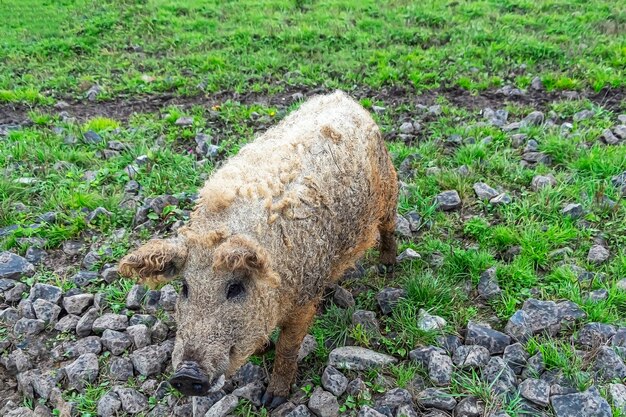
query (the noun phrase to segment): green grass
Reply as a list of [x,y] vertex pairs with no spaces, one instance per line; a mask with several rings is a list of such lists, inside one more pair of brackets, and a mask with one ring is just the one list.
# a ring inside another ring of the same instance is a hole
[[534,1],[463,1],[452,4],[438,0],[419,2],[391,2],[382,7],[375,1],[336,0],[299,2],[288,0],[221,2],[156,0],[123,2],[82,0],[52,2],[5,0],[0,6],[0,17],[6,30],[0,45],[0,102],[49,103],[51,97],[84,96],[87,89],[97,83],[104,89],[99,98],[173,91],[185,95],[228,89],[240,91],[279,91],[290,85],[326,85],[330,87],[404,85],[417,90],[454,86],[477,91],[511,82],[525,89],[533,76],[540,76],[548,89],[600,89],[606,87],[624,87],[625,53],[622,40],[624,15],[616,2],[605,0],[572,3],[565,0]]

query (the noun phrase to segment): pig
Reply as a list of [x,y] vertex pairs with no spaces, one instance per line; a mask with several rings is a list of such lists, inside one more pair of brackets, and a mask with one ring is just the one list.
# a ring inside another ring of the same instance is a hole
[[175,237],[151,240],[120,261],[119,272],[148,285],[162,284],[178,277],[182,282],[175,313],[177,332],[172,358],[174,373],[170,384],[184,395],[199,396],[219,389],[225,378],[237,371],[251,355],[264,346],[275,329],[280,328],[271,378],[262,400],[264,405],[274,408],[286,400],[297,372],[297,355],[314,317],[325,288],[334,283],[370,248],[378,243],[380,263],[391,268],[396,260],[395,226],[398,185],[396,173],[378,127],[368,112],[345,93],[339,92],[313,97],[281,122],[247,145],[211,175],[202,188],[188,223],[179,229]]

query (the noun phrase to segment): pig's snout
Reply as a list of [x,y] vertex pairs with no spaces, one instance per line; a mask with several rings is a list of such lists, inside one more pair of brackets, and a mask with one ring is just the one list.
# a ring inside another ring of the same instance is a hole
[[170,380],[170,384],[181,393],[187,396],[202,396],[221,387],[224,379],[223,375],[218,375],[212,380],[201,370],[199,365],[195,362],[187,361],[182,363],[174,375]]

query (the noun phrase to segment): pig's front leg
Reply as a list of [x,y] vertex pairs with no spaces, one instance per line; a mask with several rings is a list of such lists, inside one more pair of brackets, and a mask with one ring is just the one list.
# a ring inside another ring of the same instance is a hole
[[297,358],[301,344],[308,331],[316,312],[317,300],[296,309],[288,315],[286,321],[281,324],[281,332],[276,345],[276,353],[272,375],[267,389],[261,401],[266,407],[273,408],[277,407],[286,401],[289,396],[291,385],[295,378],[297,371]]

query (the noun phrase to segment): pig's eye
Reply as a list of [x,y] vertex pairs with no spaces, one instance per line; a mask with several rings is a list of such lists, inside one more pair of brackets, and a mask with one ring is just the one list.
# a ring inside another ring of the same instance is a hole
[[227,289],[227,299],[230,300],[241,296],[245,293],[245,289],[244,285],[240,282],[237,282],[230,284]]
[[183,279],[182,284],[181,294],[183,298],[188,298],[188,285],[186,281],[184,280]]

